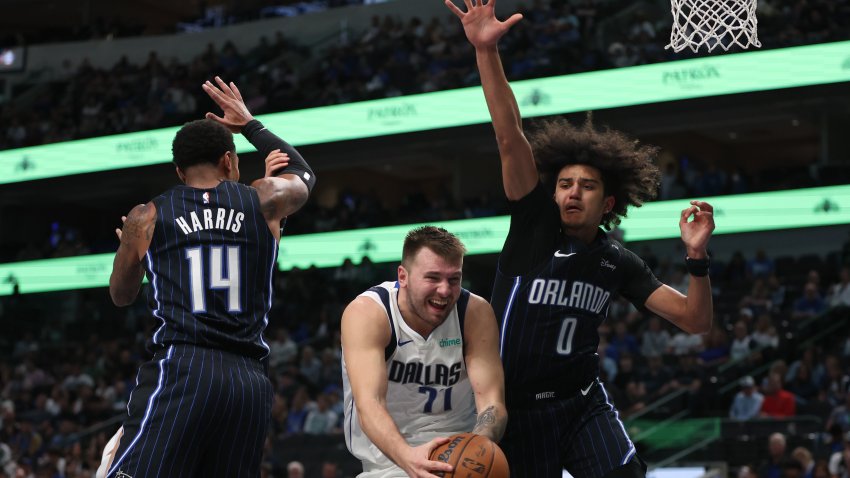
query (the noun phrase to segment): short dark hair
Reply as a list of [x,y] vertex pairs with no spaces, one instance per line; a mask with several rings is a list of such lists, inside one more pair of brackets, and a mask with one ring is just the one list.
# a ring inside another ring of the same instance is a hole
[[226,127],[212,120],[204,119],[186,123],[176,134],[172,144],[173,162],[183,171],[190,167],[201,164],[208,164],[217,165],[222,155],[229,151],[233,152],[235,147],[232,133]]
[[556,119],[543,122],[540,127],[530,138],[538,171],[545,186],[551,191],[555,190],[558,174],[565,166],[579,164],[590,166],[600,171],[606,196],[614,196],[615,202],[613,209],[602,216],[601,225],[608,229],[620,223],[622,217],[626,217],[629,205],[639,207],[656,196],[660,181],[660,172],[653,160],[657,153],[657,148],[640,144],[620,132],[608,129],[599,132],[594,126],[589,115],[583,126],[576,127],[564,119]]
[[445,229],[432,226],[424,226],[410,230],[405,239],[403,249],[402,263],[405,267],[409,266],[414,257],[423,247],[427,247],[439,256],[452,261],[461,260],[466,252],[466,248],[459,238]]

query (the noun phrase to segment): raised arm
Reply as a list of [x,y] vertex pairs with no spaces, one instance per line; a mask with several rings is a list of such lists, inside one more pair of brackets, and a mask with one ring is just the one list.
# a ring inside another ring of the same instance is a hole
[[479,296],[472,295],[467,310],[464,334],[469,339],[465,341],[465,359],[467,370],[475,397],[477,413],[477,422],[472,432],[485,436],[496,443],[500,440],[504,432],[508,419],[504,395],[504,374],[499,351],[499,339],[497,323],[493,310],[489,303]]
[[461,19],[468,40],[474,46],[483,89],[494,128],[501,157],[503,184],[507,198],[513,201],[520,199],[532,191],[538,181],[538,174],[535,165],[531,146],[523,133],[522,120],[517,102],[505,75],[498,50],[498,41],[511,27],[522,19],[522,15],[516,13],[503,23],[495,17],[495,0],[489,0],[486,4],[481,0],[477,0],[474,5],[471,0],[464,0],[467,9],[466,14],[450,0],[445,0],[447,7]]
[[[712,206],[708,203],[700,201],[691,201],[691,206],[681,212],[679,225],[687,256],[694,265],[689,265],[690,278],[687,297],[665,284],[650,295],[645,304],[647,308],[690,334],[707,333],[711,328],[713,316],[713,305],[710,280],[708,273],[708,262],[707,245],[715,226]],[[693,214],[693,221],[688,220]]]
[[449,440],[446,438],[438,438],[418,447],[411,447],[402,436],[386,408],[386,396],[388,388],[387,372],[384,354],[391,337],[389,322],[383,309],[367,297],[358,297],[344,311],[341,324],[341,339],[346,368],[360,425],[371,441],[389,458],[412,477],[437,478],[430,471],[451,471],[452,467],[444,463],[429,460],[430,451]]
[[[260,195],[261,208],[270,229],[277,238],[280,234],[279,225],[283,218],[295,212],[305,204],[316,181],[315,173],[296,149],[264,127],[249,111],[237,86],[232,82],[226,83],[219,77],[215,77],[216,85],[208,81],[201,87],[223,111],[223,117],[207,112],[206,118],[220,123],[235,133],[241,132],[261,154],[266,155],[266,177],[252,183]],[[269,170],[269,164],[279,164],[280,168]]]
[[144,269],[142,261],[150,245],[155,226],[157,215],[156,206],[152,203],[135,206],[126,217],[122,217],[123,225],[122,229],[116,229],[116,234],[120,240],[120,244],[115,256],[109,282],[109,291],[114,304],[118,306],[125,306],[134,302],[138,294],[144,274]]

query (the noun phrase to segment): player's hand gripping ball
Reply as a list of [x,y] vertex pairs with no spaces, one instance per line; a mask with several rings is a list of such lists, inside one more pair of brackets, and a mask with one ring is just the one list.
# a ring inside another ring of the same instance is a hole
[[470,433],[463,433],[449,437],[449,442],[436,448],[431,452],[430,459],[434,461],[440,461],[452,465],[454,471],[447,473],[434,473],[445,478],[509,478],[509,469],[505,455],[497,445],[486,437]]

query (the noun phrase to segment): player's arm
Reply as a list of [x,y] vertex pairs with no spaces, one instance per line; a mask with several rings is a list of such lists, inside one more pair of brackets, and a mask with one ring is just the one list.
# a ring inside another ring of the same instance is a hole
[[487,301],[477,295],[471,295],[467,310],[464,327],[465,347],[465,360],[468,374],[475,397],[477,413],[477,422],[472,432],[486,437],[495,442],[500,441],[508,420],[504,394],[504,374],[499,351],[499,339],[497,323],[493,309]]
[[387,410],[386,399],[388,384],[385,356],[385,350],[391,339],[390,327],[384,310],[368,297],[358,297],[344,311],[341,324],[341,339],[346,368],[360,425],[371,441],[389,458],[412,477],[437,478],[431,471],[451,471],[452,467],[447,464],[429,460],[429,453],[439,445],[448,442],[447,438],[438,438],[418,447],[412,447],[407,443]]
[[483,90],[494,128],[501,157],[503,184],[507,198],[514,201],[526,196],[538,183],[538,174],[535,166],[531,147],[523,132],[522,120],[517,102],[505,75],[498,50],[498,40],[515,24],[523,18],[517,13],[504,22],[500,22],[495,16],[495,0],[484,4],[480,1],[463,0],[466,6],[465,13],[450,0],[445,0],[447,7],[461,19],[467,38],[475,48],[478,68],[480,73]]
[[266,177],[256,180],[250,185],[257,190],[262,213],[272,233],[279,239],[280,233],[280,221],[284,218],[295,212],[305,204],[309,196],[308,188],[300,178],[291,174],[285,174],[279,177]]
[[276,151],[287,155],[288,161],[280,168],[272,173],[276,176],[290,175],[299,177],[307,187],[308,191],[312,191],[316,181],[315,173],[297,150],[288,143],[267,129],[257,120],[253,116],[248,109],[237,86],[232,82],[226,83],[216,75],[215,80],[216,84],[208,81],[201,87],[222,110],[225,116],[221,117],[210,112],[206,113],[205,118],[218,122],[228,128],[232,133],[240,133],[263,155],[267,156],[268,167],[268,156]]
[[120,241],[113,263],[113,267],[109,282],[110,295],[115,305],[124,306],[131,304],[137,297],[144,274],[144,269],[142,261],[150,245],[154,230],[157,216],[156,206],[152,203],[147,203],[133,208],[126,217],[122,217],[123,227],[115,231]]
[[[707,249],[708,242],[715,227],[712,206],[706,202],[692,201],[690,207],[682,211],[679,222],[682,240],[685,244],[688,258],[698,261],[706,261],[705,267],[693,268],[689,265],[690,278],[687,297],[665,284],[650,295],[645,304],[648,309],[671,322],[683,330],[691,334],[706,333],[710,330],[713,317],[713,303],[707,262],[708,258]],[[693,221],[688,220],[693,214]]]

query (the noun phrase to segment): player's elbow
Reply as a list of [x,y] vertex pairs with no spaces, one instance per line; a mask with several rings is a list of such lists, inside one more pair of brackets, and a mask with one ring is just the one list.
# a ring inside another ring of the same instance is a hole
[[134,302],[135,297],[131,297],[129,294],[120,292],[110,287],[110,294],[113,304],[118,307],[123,307],[128,306]]
[[112,302],[119,307],[124,307],[132,304],[136,298],[137,292],[120,286],[112,279],[110,281],[109,291]]

